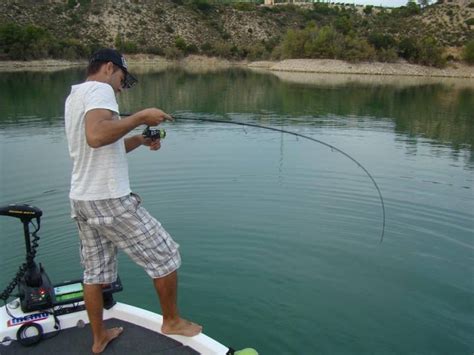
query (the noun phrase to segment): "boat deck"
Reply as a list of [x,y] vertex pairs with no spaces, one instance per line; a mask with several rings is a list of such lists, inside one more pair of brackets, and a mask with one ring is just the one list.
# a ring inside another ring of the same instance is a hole
[[[113,318],[104,321],[107,328],[121,326],[125,329],[122,334],[108,345],[103,354],[125,354],[129,355],[142,354],[162,354],[171,355],[200,354],[197,351],[173,339],[134,324],[118,319]],[[92,354],[92,335],[89,323],[82,328],[77,327],[61,330],[58,335],[50,338],[51,334],[47,334],[44,339],[37,344],[27,348],[16,341],[7,346],[0,345],[0,354],[4,355],[15,354],[32,354],[36,355],[41,354],[66,354],[71,355],[78,354]]]

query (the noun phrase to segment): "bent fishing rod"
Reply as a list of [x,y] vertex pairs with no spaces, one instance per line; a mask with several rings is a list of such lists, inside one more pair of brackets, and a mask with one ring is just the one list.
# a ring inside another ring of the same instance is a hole
[[[182,120],[229,124],[258,128],[287,134],[309,140],[313,142],[318,143],[340,153],[355,163],[358,167],[362,169],[372,182],[376,189],[381,203],[382,211],[382,227],[380,239],[381,244],[383,241],[385,231],[386,217],[384,201],[380,188],[371,174],[362,164],[353,157],[339,148],[326,142],[320,140],[303,134],[279,128],[252,123],[243,122],[203,118],[195,118],[171,115],[174,120]],[[131,116],[131,113],[121,113],[121,116]]]

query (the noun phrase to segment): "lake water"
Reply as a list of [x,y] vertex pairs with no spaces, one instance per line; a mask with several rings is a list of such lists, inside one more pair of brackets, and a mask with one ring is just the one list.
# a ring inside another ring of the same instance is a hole
[[[122,113],[154,105],[182,117],[225,120],[264,125],[297,132],[334,145],[357,159],[376,179],[385,201],[386,225],[384,240],[381,244],[382,210],[375,186],[359,166],[338,152],[305,139],[257,128],[180,120],[162,125],[168,133],[159,152],[140,149],[129,154],[131,188],[142,196],[144,206],[161,221],[181,246],[183,265],[180,271],[180,307],[183,315],[203,324],[206,334],[233,348],[255,347],[262,354],[472,354],[474,350],[474,85],[471,80],[436,80],[254,72],[236,69],[206,73],[169,69],[141,71],[139,86],[119,97]],[[75,69],[49,73],[0,73],[0,205],[16,202],[35,204],[44,211],[38,257],[54,282],[81,277],[76,227],[69,217],[68,189],[71,165],[64,133],[63,105],[71,84],[82,81],[82,70]],[[125,289],[116,299],[157,312],[161,311],[147,275],[124,255],[120,255],[120,275]],[[24,246],[20,221],[6,217],[0,218],[0,285],[2,290],[23,260]]]

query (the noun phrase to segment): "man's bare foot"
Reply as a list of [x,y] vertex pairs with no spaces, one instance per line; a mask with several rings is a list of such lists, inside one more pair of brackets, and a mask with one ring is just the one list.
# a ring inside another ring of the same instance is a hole
[[181,318],[177,320],[169,321],[164,322],[163,326],[162,326],[161,330],[163,334],[176,335],[181,335],[185,336],[190,337],[197,335],[202,332],[202,326]]
[[107,329],[104,334],[105,334],[103,338],[99,341],[96,343],[95,341],[91,351],[94,353],[102,353],[110,342],[114,339],[118,337],[123,331],[123,327],[114,327],[116,328]]

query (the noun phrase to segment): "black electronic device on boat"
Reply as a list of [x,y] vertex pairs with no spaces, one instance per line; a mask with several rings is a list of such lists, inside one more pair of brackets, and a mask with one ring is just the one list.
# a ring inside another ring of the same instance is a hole
[[[83,301],[84,293],[83,283],[82,280],[75,280],[71,281],[66,281],[62,283],[54,285],[53,290],[53,303],[55,306],[59,305],[63,305],[72,304]],[[102,284],[102,290],[104,298],[104,308],[108,309],[115,304],[111,295],[116,292],[122,291],[123,287],[119,276],[117,276],[117,280],[115,282],[108,284]]]
[[32,273],[39,276],[39,281],[37,285],[29,283],[27,277],[26,277],[19,281],[18,287],[21,307],[22,311],[26,313],[50,308],[53,306],[52,291],[52,285],[50,280],[44,269],[40,263],[39,269],[37,269]]
[[[42,212],[39,208],[24,204],[13,204],[0,207],[0,215],[2,215],[19,218],[23,225],[26,250],[26,262],[21,265],[17,274],[13,280],[1,294],[0,299],[7,300],[17,284],[20,301],[21,309],[25,313],[52,308],[53,306],[72,304],[83,301],[83,285],[82,280],[68,281],[53,286],[45,270],[41,264],[37,265],[35,261],[36,250],[38,246],[39,237],[36,233],[40,230]],[[114,283],[103,286],[104,306],[107,310],[115,304],[111,293],[122,291],[123,288],[119,276]],[[29,227],[31,223],[36,229],[31,233]],[[32,222],[36,218],[36,225]]]

